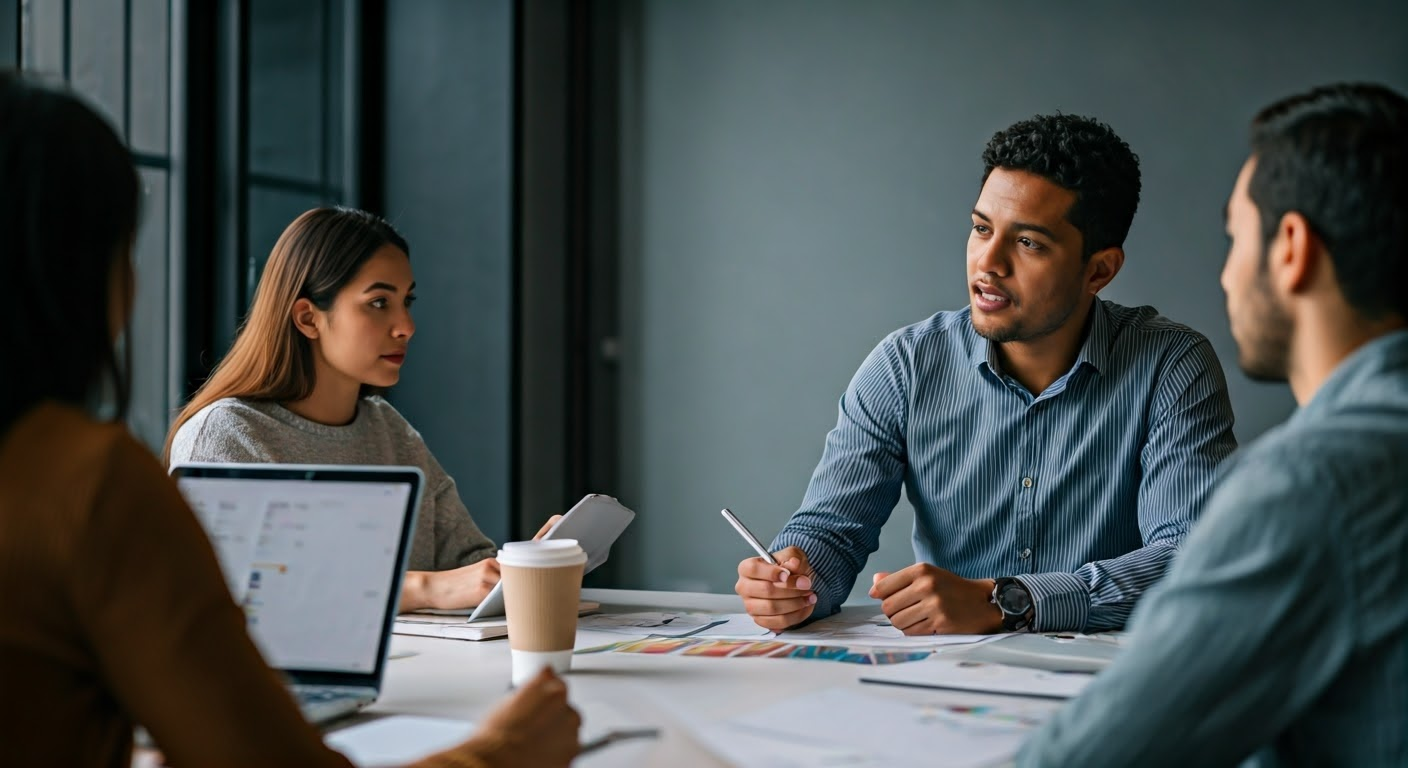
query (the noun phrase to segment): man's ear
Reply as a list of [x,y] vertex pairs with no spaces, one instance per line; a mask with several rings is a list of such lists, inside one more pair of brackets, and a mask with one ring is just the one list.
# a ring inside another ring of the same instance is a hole
[[1282,216],[1267,255],[1273,283],[1285,294],[1301,293],[1308,289],[1315,277],[1320,260],[1325,255],[1322,243],[1311,229],[1303,214],[1291,210]]
[[1092,254],[1086,265],[1086,280],[1089,292],[1094,296],[1113,280],[1123,266],[1125,255],[1121,247],[1114,247],[1104,249]]
[[319,331],[316,324],[317,308],[308,298],[299,298],[294,303],[291,313],[291,319],[296,329],[307,338],[314,339],[319,338]]

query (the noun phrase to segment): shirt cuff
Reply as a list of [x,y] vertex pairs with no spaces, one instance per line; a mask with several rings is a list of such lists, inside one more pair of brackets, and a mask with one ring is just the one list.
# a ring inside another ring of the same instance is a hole
[[1040,573],[1015,577],[1029,592],[1035,605],[1033,628],[1036,632],[1057,631],[1083,631],[1087,621],[1090,608],[1090,598],[1086,582],[1074,574],[1063,572]]
[[822,564],[812,560],[812,552],[820,550],[810,539],[784,531],[779,533],[769,547],[769,552],[775,552],[790,546],[794,546],[808,553],[809,564],[812,569],[812,592],[818,597],[812,613],[807,621],[811,621],[838,613],[847,596],[845,593],[837,595],[828,586],[829,578],[822,575]]
[[814,605],[814,609],[809,621],[828,617],[839,612],[844,601],[844,596],[837,601],[832,600],[829,594],[820,583],[820,577],[813,575],[813,592],[817,597],[817,601]]

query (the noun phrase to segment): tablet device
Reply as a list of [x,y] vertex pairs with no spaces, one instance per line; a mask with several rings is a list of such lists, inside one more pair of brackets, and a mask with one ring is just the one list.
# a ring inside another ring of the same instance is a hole
[[[544,535],[542,539],[576,539],[588,557],[583,573],[589,573],[608,559],[611,546],[635,517],[635,513],[618,502],[615,498],[601,494],[588,494],[575,505]],[[468,622],[505,614],[502,592],[502,582],[499,582],[467,618]]]

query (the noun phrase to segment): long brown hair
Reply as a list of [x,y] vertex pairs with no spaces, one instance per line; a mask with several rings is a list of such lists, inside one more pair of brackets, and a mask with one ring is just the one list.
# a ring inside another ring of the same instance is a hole
[[[378,249],[390,243],[409,255],[408,244],[390,224],[374,214],[350,208],[332,207],[308,210],[288,225],[274,246],[257,287],[249,312],[241,325],[231,349],[178,415],[166,436],[162,462],[169,464],[171,447],[177,431],[200,410],[213,402],[231,397],[280,402],[298,401],[311,395],[316,380],[311,342],[292,324],[292,307],[299,298],[306,298],[323,311],[330,309],[336,296]],[[373,391],[364,385],[363,395]]]

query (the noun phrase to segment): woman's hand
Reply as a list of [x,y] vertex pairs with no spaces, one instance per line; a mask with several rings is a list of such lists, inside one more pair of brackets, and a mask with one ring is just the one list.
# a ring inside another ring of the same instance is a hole
[[552,515],[534,536],[534,540],[542,539],[545,534],[559,521],[562,519],[563,515]]
[[500,580],[500,571],[497,559],[491,557],[463,567],[445,571],[409,571],[404,579],[399,610],[405,612],[426,608],[443,609],[461,609],[476,607]]
[[580,750],[579,741],[580,715],[568,704],[566,684],[548,668],[532,680],[519,688],[515,694],[486,717],[474,737],[450,752],[472,755],[492,768],[529,768],[567,766]]

